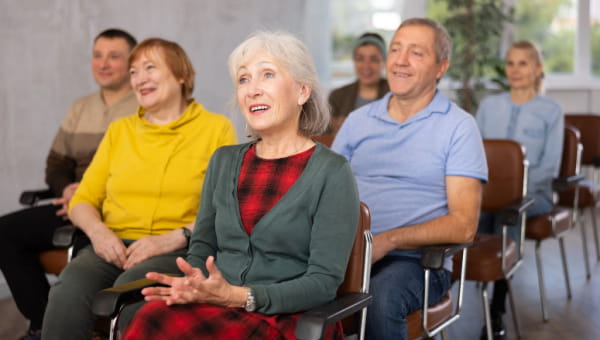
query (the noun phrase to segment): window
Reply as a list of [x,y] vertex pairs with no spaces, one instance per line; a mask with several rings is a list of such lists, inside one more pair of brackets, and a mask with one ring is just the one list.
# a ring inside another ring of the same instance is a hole
[[398,26],[404,17],[423,16],[426,0],[331,0],[332,30],[333,51],[332,55],[331,74],[332,81],[331,88],[339,87],[354,80],[354,69],[352,61],[352,50],[354,42],[360,35],[367,31],[376,32],[382,35],[388,44]]
[[[507,25],[497,57],[503,58],[509,42],[519,39],[529,39],[540,45],[545,58],[546,88],[600,88],[600,31],[600,1],[594,0],[502,0],[507,6],[514,6],[515,14],[515,24]],[[428,16],[439,20],[449,1],[439,0],[330,0],[332,18],[333,58],[331,66],[332,88],[354,80],[354,73],[351,58],[352,42],[363,32],[373,30],[385,37],[388,42],[394,32],[395,20],[416,16]],[[384,23],[394,22],[394,24],[384,25]]]
[[544,56],[545,69],[546,73],[573,73],[575,56],[577,17],[577,0],[520,0],[515,3],[514,39],[519,40],[526,39],[534,42],[540,46]]
[[600,1],[592,1],[590,4],[590,15],[591,33],[590,37],[591,47],[591,63],[592,75],[596,77],[600,76]]

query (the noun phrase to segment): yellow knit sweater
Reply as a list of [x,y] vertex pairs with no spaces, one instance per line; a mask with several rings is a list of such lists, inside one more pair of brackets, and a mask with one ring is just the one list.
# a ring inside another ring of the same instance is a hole
[[210,158],[214,151],[221,146],[236,143],[235,129],[229,119],[221,115],[209,112],[193,100],[178,120],[162,126],[151,124],[143,118],[145,111],[141,106],[134,115],[120,119],[110,125],[70,204],[70,210],[77,204],[85,202],[95,207],[100,213],[104,223],[123,239],[138,239],[144,236],[161,234],[191,223],[195,218],[199,203],[206,169]]

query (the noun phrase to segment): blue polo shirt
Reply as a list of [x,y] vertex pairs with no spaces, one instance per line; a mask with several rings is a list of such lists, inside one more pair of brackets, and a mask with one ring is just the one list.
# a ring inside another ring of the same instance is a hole
[[535,198],[535,203],[527,212],[528,216],[533,216],[549,212],[553,206],[552,180],[559,172],[563,146],[564,130],[564,116],[563,111],[559,104],[549,98],[539,95],[524,103],[520,104],[513,103],[508,92],[486,97],[480,104],[477,114],[476,119],[483,138],[510,139],[518,142],[526,148],[526,158],[529,162],[527,195]]
[[[372,233],[377,234],[395,228],[417,224],[448,214],[448,205],[446,193],[446,176],[465,176],[487,181],[487,165],[481,136],[474,118],[449,100],[446,96],[438,91],[429,105],[403,123],[394,120],[387,111],[387,106],[391,96],[391,92],[379,100],[353,111],[344,122],[333,143],[332,149],[346,157],[349,161],[358,185],[360,199],[369,206],[372,216]],[[415,252],[401,251],[406,254]]]

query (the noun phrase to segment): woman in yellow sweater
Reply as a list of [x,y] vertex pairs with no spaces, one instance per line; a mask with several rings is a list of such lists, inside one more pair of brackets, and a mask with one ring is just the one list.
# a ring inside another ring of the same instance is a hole
[[[140,43],[133,51],[129,59],[131,84],[140,105],[135,115],[115,121],[108,129],[70,204],[69,218],[90,238],[91,245],[81,250],[61,274],[51,290],[42,333],[44,339],[90,339],[93,329],[93,315],[90,309],[92,299],[98,290],[142,278],[147,271],[179,272],[174,259],[185,254],[198,207],[203,181],[209,158],[218,147],[236,143],[235,130],[227,117],[209,112],[191,98],[194,84],[194,70],[184,50],[177,43],[155,38]],[[126,309],[121,325],[125,325],[138,307],[134,305]]]

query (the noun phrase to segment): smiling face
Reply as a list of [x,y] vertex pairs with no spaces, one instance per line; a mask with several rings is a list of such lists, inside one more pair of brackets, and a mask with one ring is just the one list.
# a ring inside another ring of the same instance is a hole
[[183,98],[182,95],[182,86],[183,80],[177,80],[165,62],[164,57],[159,50],[150,50],[139,55],[131,64],[130,71],[131,85],[136,95],[139,105],[143,107],[149,112],[153,112],[181,102]]
[[535,83],[538,78],[541,77],[542,70],[542,66],[534,57],[532,52],[526,49],[518,48],[511,48],[507,54],[505,69],[507,79],[512,89],[521,89],[525,90],[530,89],[535,89]]
[[390,89],[396,98],[404,100],[417,99],[430,96],[433,97],[437,84],[437,79],[441,78],[446,71],[449,64],[448,60],[436,61],[436,56],[434,47],[435,37],[435,32],[432,28],[422,25],[408,25],[399,29],[395,34],[391,43],[386,65],[387,76]]
[[96,40],[93,47],[92,68],[92,72],[95,80],[102,89],[113,90],[118,91],[129,84],[129,78],[127,60],[130,52],[130,48],[126,40],[122,38],[111,38],[101,37]]
[[373,45],[368,44],[357,47],[354,53],[353,59],[354,59],[355,72],[360,83],[364,85],[376,85],[382,77],[382,73],[384,65],[383,57],[378,48]]
[[236,90],[238,103],[248,125],[262,137],[269,135],[296,135],[299,130],[299,119],[302,106],[308,99],[310,95],[310,88],[295,81],[291,75],[280,63],[267,53],[260,52],[242,62],[237,71],[236,77],[237,81]]

